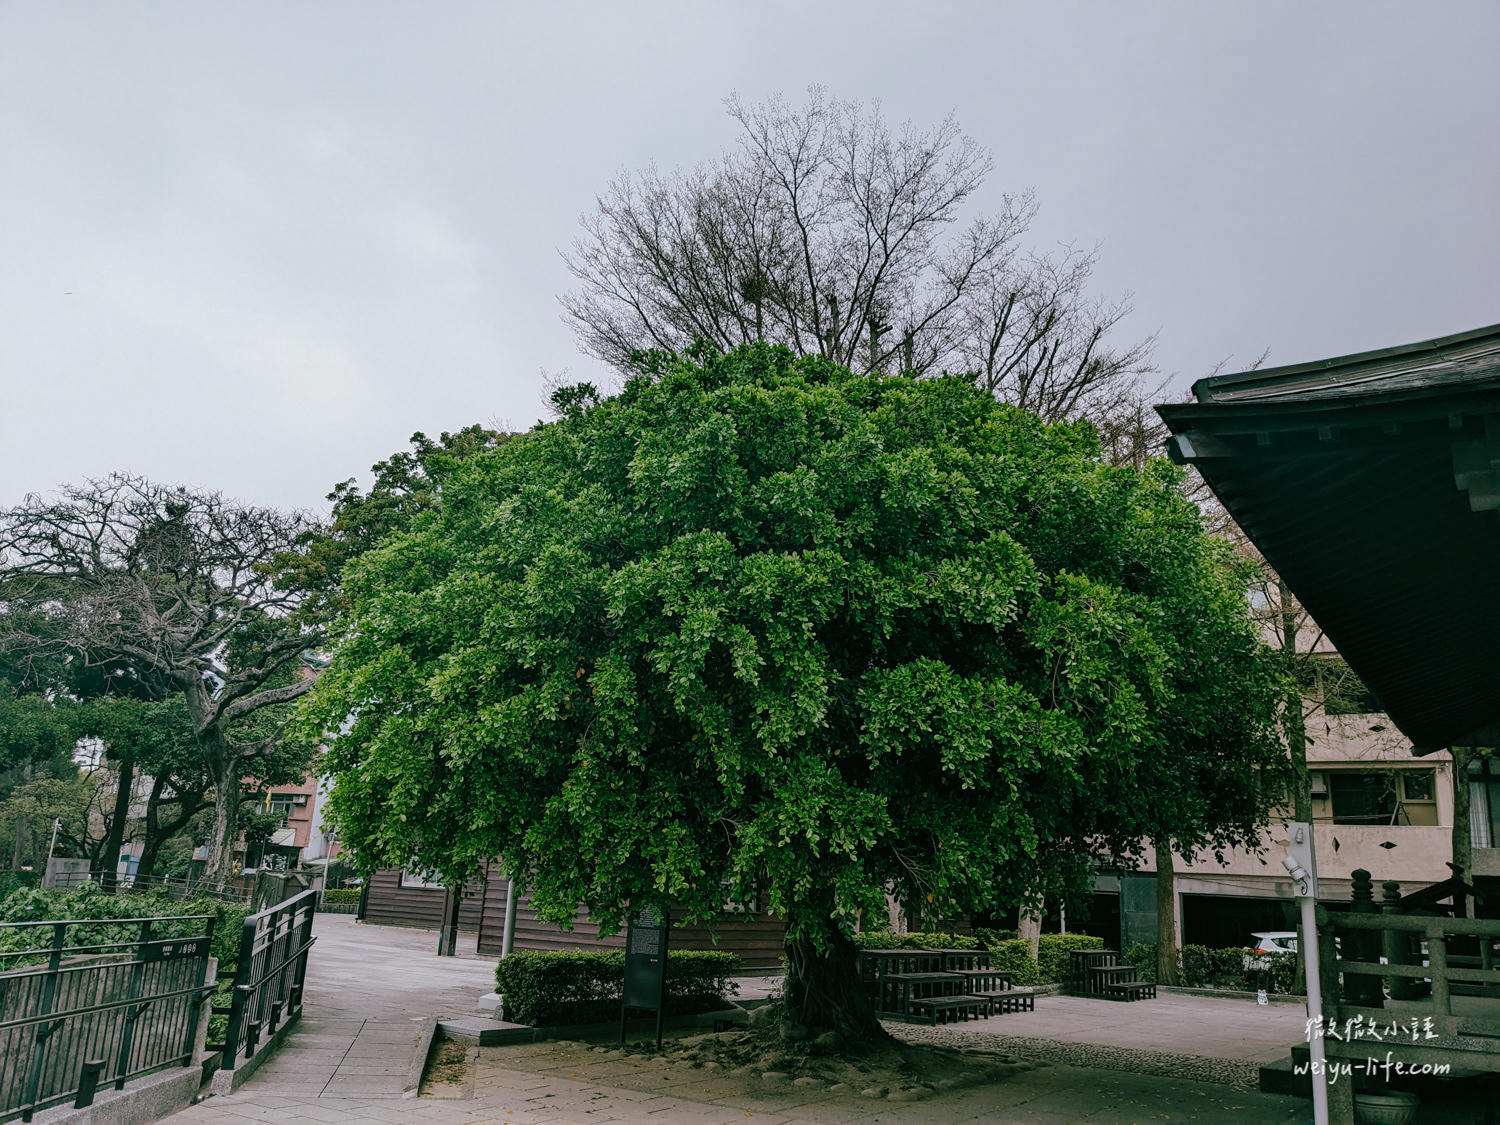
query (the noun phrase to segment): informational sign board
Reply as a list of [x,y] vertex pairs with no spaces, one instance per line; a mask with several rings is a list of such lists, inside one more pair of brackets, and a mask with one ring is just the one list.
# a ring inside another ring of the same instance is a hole
[[657,1044],[661,1044],[668,942],[669,919],[650,905],[633,909],[627,928],[621,1019],[621,1042],[625,1042],[625,1023],[628,1010],[635,1009],[654,1011],[657,1017]]

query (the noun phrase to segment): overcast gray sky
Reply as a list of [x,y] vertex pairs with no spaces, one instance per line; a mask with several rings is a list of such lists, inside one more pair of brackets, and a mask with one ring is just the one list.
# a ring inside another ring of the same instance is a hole
[[996,170],[976,208],[1030,186],[1042,204],[1034,244],[1102,243],[1097,292],[1135,292],[1129,335],[1161,334],[1156,359],[1180,389],[1224,358],[1286,363],[1413,341],[1500,321],[1500,3],[1143,3],[711,4],[49,3],[0,0],[0,501],[115,468],[220,489],[248,502],[321,508],[329,487],[403,446],[409,436],[486,420],[523,428],[541,416],[540,369],[608,382],[560,321],[557,297],[571,282],[558,256],[596,195],[621,167],[692,165],[735,139],[720,101],[733,90],[752,100],[822,82],[839,98],[883,99],[887,118],[932,125],[948,112],[995,154]]

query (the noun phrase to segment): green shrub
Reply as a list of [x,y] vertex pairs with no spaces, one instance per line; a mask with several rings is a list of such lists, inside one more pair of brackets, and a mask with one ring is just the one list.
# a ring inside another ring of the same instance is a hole
[[[496,968],[497,991],[505,997],[506,1019],[534,1026],[553,1026],[596,1023],[618,1018],[624,979],[624,952],[614,950],[593,952],[514,952],[499,961]],[[737,986],[731,979],[744,965],[738,955],[719,951],[671,951],[668,955],[665,1010],[668,1015],[691,1014],[722,1009]]]
[[1136,943],[1127,948],[1122,955],[1122,961],[1135,967],[1141,980],[1156,983],[1157,977],[1156,945],[1152,943]]
[[328,905],[357,905],[360,899],[361,889],[357,888],[335,888],[323,890],[322,901]]
[[[88,920],[91,924],[69,927],[66,938],[69,945],[129,942],[139,939],[139,923],[114,923],[113,919],[213,915],[216,923],[210,952],[218,959],[220,969],[234,969],[237,958],[241,931],[249,911],[246,907],[206,898],[182,900],[163,892],[106,894],[95,884],[86,884],[63,892],[31,887],[16,891],[0,902],[0,922]],[[44,950],[51,944],[52,930],[41,926],[0,933],[0,951]],[[202,928],[203,922],[181,921],[153,926],[153,938],[184,936]],[[38,958],[4,958],[7,969],[42,959]]]
[[1013,939],[990,946],[990,963],[992,968],[1010,973],[1013,986],[1032,986],[1042,983],[1037,961],[1032,957],[1029,940]]
[[1103,939],[1081,934],[1044,934],[1040,937],[1038,958],[1032,958],[1029,942],[1018,938],[1013,931],[978,930],[972,935],[945,933],[864,933],[855,935],[855,943],[861,949],[989,949],[992,967],[1011,973],[1013,984],[1026,986],[1053,983],[1067,978],[1071,950],[1103,947]]
[[973,931],[975,938],[983,948],[991,948],[998,943],[1019,938],[1019,931],[1015,929],[999,930],[980,927],[976,927]]
[[894,949],[937,950],[941,949],[972,950],[982,947],[975,936],[937,932],[913,932],[898,934],[883,931],[871,933],[867,932],[854,935],[854,942],[859,949]]
[[1199,945],[1186,945],[1180,951],[1181,980],[1184,987],[1239,990],[1247,989],[1246,971],[1243,962],[1248,951],[1241,949],[1213,949]]
[[15,891],[24,888],[41,885],[41,872],[35,871],[13,870],[0,871],[0,902]]
[[[1293,991],[1296,981],[1296,955],[1291,953],[1259,954],[1250,949],[1240,948],[1213,949],[1200,945],[1188,945],[1179,951],[1179,979],[1184,987],[1242,991],[1256,991],[1264,986],[1269,993],[1289,994]],[[1125,951],[1123,959],[1137,968],[1143,980],[1156,981],[1156,944],[1138,943]],[[1246,969],[1247,958],[1269,964],[1266,970]]]
[[1071,951],[1081,949],[1104,949],[1103,939],[1085,934],[1045,934],[1040,935],[1037,964],[1039,983],[1054,983],[1067,980],[1070,969]]

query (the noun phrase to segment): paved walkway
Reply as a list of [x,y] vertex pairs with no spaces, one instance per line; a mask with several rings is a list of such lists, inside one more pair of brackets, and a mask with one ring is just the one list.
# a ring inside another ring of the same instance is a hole
[[494,989],[494,961],[474,957],[474,935],[461,936],[460,956],[440,959],[435,952],[437,936],[434,932],[360,925],[349,915],[324,914],[316,916],[304,1010],[300,1021],[277,1051],[259,1067],[240,1093],[304,1099],[400,1099],[409,1085],[423,1021],[429,1017],[474,1016],[477,996]]
[[1261,1006],[1245,999],[1162,993],[1155,999],[1124,1003],[1063,995],[1041,997],[1033,1012],[1010,1013],[998,1018],[945,1025],[944,1030],[960,1035],[1017,1037],[1228,1060],[1257,1065],[1286,1059],[1292,1044],[1306,1042],[1306,1017],[1303,1003],[1277,1002]]
[[[471,936],[457,958],[437,958],[434,933],[354,924],[348,916],[324,915],[317,918],[304,1015],[289,1039],[238,1093],[214,1098],[171,1117],[173,1124],[270,1122],[375,1125],[379,1123],[575,1122],[670,1123],[674,1125],[765,1125],[777,1122],[847,1122],[915,1125],[937,1121],[1060,1125],[1065,1122],[1173,1121],[1271,1123],[1303,1120],[1308,1103],[1199,1081],[1037,1061],[1015,1063],[1004,1082],[943,1093],[940,1100],[898,1105],[813,1089],[765,1088],[754,1075],[711,1079],[705,1072],[649,1059],[611,1060],[581,1044],[532,1044],[476,1050],[461,1082],[417,1099],[401,1097],[422,1018],[472,1015],[478,995],[493,989],[493,962],[474,957]],[[1273,1036],[1302,1037],[1301,1008],[1267,1009],[1243,1002],[1181,996],[1121,1006],[1048,996],[1037,1010],[956,1027],[1035,1039],[1074,1037],[1072,1042],[1154,1047],[1169,1042],[1230,1060],[1268,1051]]]

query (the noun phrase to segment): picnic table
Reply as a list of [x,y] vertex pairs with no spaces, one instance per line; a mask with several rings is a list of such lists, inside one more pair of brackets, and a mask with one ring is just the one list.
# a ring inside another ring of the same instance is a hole
[[994,969],[987,967],[961,968],[948,970],[966,979],[968,986],[967,991],[973,992],[1005,990],[1011,988],[1013,973],[1008,971]]
[[904,1015],[908,1014],[913,1000],[951,997],[962,993],[967,983],[962,974],[929,971],[910,973],[890,973],[882,977],[880,1007],[883,1011]]
[[943,959],[941,968],[945,971],[960,971],[982,969],[987,969],[990,964],[990,953],[986,950],[958,950],[947,949],[938,951],[942,955]]
[[858,968],[867,993],[878,1008],[882,1006],[882,980],[890,974],[942,971],[942,954],[937,951],[897,949],[893,950],[864,950],[858,954]]

